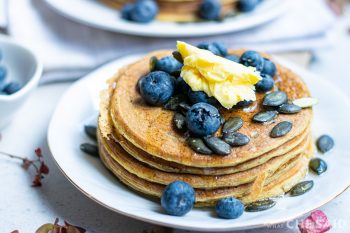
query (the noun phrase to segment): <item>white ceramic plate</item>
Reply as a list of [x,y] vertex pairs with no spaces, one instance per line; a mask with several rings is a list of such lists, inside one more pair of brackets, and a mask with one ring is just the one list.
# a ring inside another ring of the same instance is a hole
[[302,76],[310,88],[313,96],[319,98],[319,104],[314,108],[315,112],[313,130],[315,137],[325,133],[332,135],[336,143],[335,149],[327,155],[316,155],[323,158],[328,164],[328,171],[320,177],[311,174],[306,178],[315,180],[314,188],[304,195],[297,197],[287,197],[279,199],[275,207],[266,211],[255,213],[245,213],[238,220],[225,220],[216,218],[212,209],[195,209],[183,217],[177,217],[169,216],[161,212],[160,205],[126,188],[103,166],[99,160],[83,153],[79,149],[80,144],[89,140],[84,134],[82,123],[95,112],[98,101],[98,93],[104,86],[104,81],[115,73],[120,67],[133,61],[140,56],[130,56],[110,63],[89,74],[83,79],[75,83],[65,94],[58,105],[50,124],[48,134],[48,141],[52,154],[58,165],[67,178],[81,191],[93,200],[110,209],[128,216],[145,221],[171,227],[204,231],[222,231],[244,229],[259,227],[269,224],[279,223],[294,219],[303,214],[320,207],[334,198],[345,190],[350,184],[350,157],[348,153],[348,134],[350,130],[348,122],[350,118],[350,102],[347,96],[339,89],[332,84],[299,67],[279,59],[279,62],[289,67]]
[[121,19],[119,12],[101,3],[97,0],[45,0],[54,9],[61,14],[78,22],[99,28],[128,34],[157,37],[186,37],[215,35],[225,33],[237,31],[253,27],[267,22],[279,16],[288,8],[290,0],[266,0],[258,6],[254,12],[250,13],[242,14],[236,17],[230,18],[220,23],[216,22],[189,23],[185,24],[171,23],[155,21],[149,24],[141,24],[129,22]]

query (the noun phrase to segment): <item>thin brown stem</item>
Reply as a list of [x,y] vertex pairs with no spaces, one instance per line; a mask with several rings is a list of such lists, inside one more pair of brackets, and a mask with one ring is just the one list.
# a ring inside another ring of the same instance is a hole
[[18,159],[24,161],[25,159],[25,158],[15,155],[4,152],[1,152],[0,150],[0,155],[4,155],[10,157],[11,158]]

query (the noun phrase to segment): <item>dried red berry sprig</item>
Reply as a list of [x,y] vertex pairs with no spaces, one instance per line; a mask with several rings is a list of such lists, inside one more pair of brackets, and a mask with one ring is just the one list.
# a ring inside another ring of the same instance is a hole
[[34,187],[40,187],[42,184],[42,179],[44,179],[45,175],[49,174],[49,170],[48,166],[44,163],[43,158],[43,156],[41,148],[36,148],[35,151],[36,159],[31,160],[27,158],[11,154],[4,152],[0,152],[1,155],[4,155],[14,159],[20,160],[22,161],[22,165],[21,165],[25,170],[29,170],[30,166],[31,167],[35,170],[34,180],[33,178],[32,185]]
[[[87,231],[83,228],[78,226],[75,226],[71,224],[66,221],[64,221],[64,225],[60,225],[59,223],[59,219],[57,217],[54,223],[48,223],[44,224],[38,228],[35,232],[36,233],[84,233]],[[10,233],[21,233],[17,230],[15,230]]]

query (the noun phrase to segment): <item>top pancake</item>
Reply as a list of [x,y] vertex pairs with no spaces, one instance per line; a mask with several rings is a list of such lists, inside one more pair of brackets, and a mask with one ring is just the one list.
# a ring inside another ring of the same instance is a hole
[[[110,82],[110,93],[111,97],[110,106],[105,106],[113,121],[115,130],[133,144],[143,150],[154,156],[170,161],[189,166],[198,167],[218,167],[233,166],[263,154],[280,146],[299,135],[310,125],[312,117],[312,109],[304,109],[299,113],[291,115],[280,114],[272,124],[260,124],[252,122],[252,116],[256,113],[264,110],[261,105],[264,94],[257,94],[256,107],[247,112],[240,109],[234,109],[228,110],[221,108],[220,113],[227,119],[233,116],[240,116],[244,121],[244,126],[238,131],[244,134],[248,135],[251,139],[250,143],[244,146],[232,149],[232,154],[225,156],[212,155],[212,156],[198,154],[191,149],[185,142],[185,137],[174,130],[173,125],[173,118],[174,112],[168,111],[160,107],[149,106],[143,100],[137,90],[136,86],[140,77],[149,73],[149,61],[150,57],[155,56],[159,58],[170,55],[172,51],[157,51],[126,67],[119,72]],[[285,91],[290,99],[311,96],[305,84],[297,75],[287,68],[277,65],[278,71],[276,82],[278,89]],[[269,135],[271,130],[277,123],[283,121],[288,121],[292,122],[293,126],[292,130],[285,136],[278,138],[271,138]],[[229,52],[232,54],[241,54],[243,50]],[[109,132],[104,132],[105,137]]]

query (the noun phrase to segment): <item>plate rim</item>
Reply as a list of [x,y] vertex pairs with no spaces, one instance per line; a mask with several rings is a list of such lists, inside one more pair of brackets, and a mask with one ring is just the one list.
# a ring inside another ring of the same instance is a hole
[[[63,94],[58,102],[54,111],[51,117],[48,129],[47,136],[48,147],[49,147],[51,156],[59,169],[69,182],[87,197],[102,206],[112,211],[134,219],[167,227],[186,230],[204,231],[208,232],[211,231],[215,231],[219,232],[252,229],[274,225],[294,220],[302,216],[323,206],[336,198],[346,191],[350,186],[350,182],[344,187],[342,187],[342,191],[333,195],[329,198],[323,201],[316,207],[307,209],[291,216],[262,224],[257,224],[246,226],[237,227],[217,228],[200,227],[179,225],[175,223],[153,219],[152,217],[147,217],[127,212],[108,205],[104,203],[100,200],[87,192],[81,187],[70,177],[69,177],[56,159],[52,147],[52,130],[55,116],[62,101],[66,94],[71,90],[85,82],[86,82],[87,78],[105,67],[122,60],[126,60],[131,58],[136,59],[141,57],[145,54],[135,54],[127,56],[121,58],[115,59],[91,71],[82,78],[71,85]],[[315,76],[315,74],[296,64],[278,56],[273,56],[273,58],[283,65],[293,70],[297,69],[298,70],[308,74],[308,75]],[[337,86],[325,79],[320,79],[320,82],[327,83],[331,89],[336,90],[343,95],[348,103],[348,107],[350,107],[350,98]],[[120,69],[119,67],[116,72]]]
[[[242,31],[268,23],[273,20],[282,15],[286,11],[288,10],[292,0],[287,0],[277,1],[280,5],[276,7],[272,14],[266,13],[264,17],[260,17],[264,20],[259,21],[255,20],[255,22],[246,23],[246,26],[239,26],[239,24],[236,25],[235,28],[229,29],[220,29],[223,27],[215,27],[215,31],[202,30],[204,31],[192,33],[191,31],[187,32],[180,30],[176,32],[162,30],[157,32],[153,32],[150,30],[139,31],[139,30],[130,29],[127,27],[122,28],[120,27],[115,27],[94,21],[84,19],[78,14],[73,14],[67,11],[56,2],[61,0],[44,0],[50,8],[58,14],[76,22],[92,27],[109,31],[131,35],[136,36],[152,37],[159,38],[192,37],[196,37],[211,36],[220,35]],[[140,25],[145,26],[145,23]],[[259,15],[255,16],[259,18]],[[178,27],[179,30],[182,27]]]

